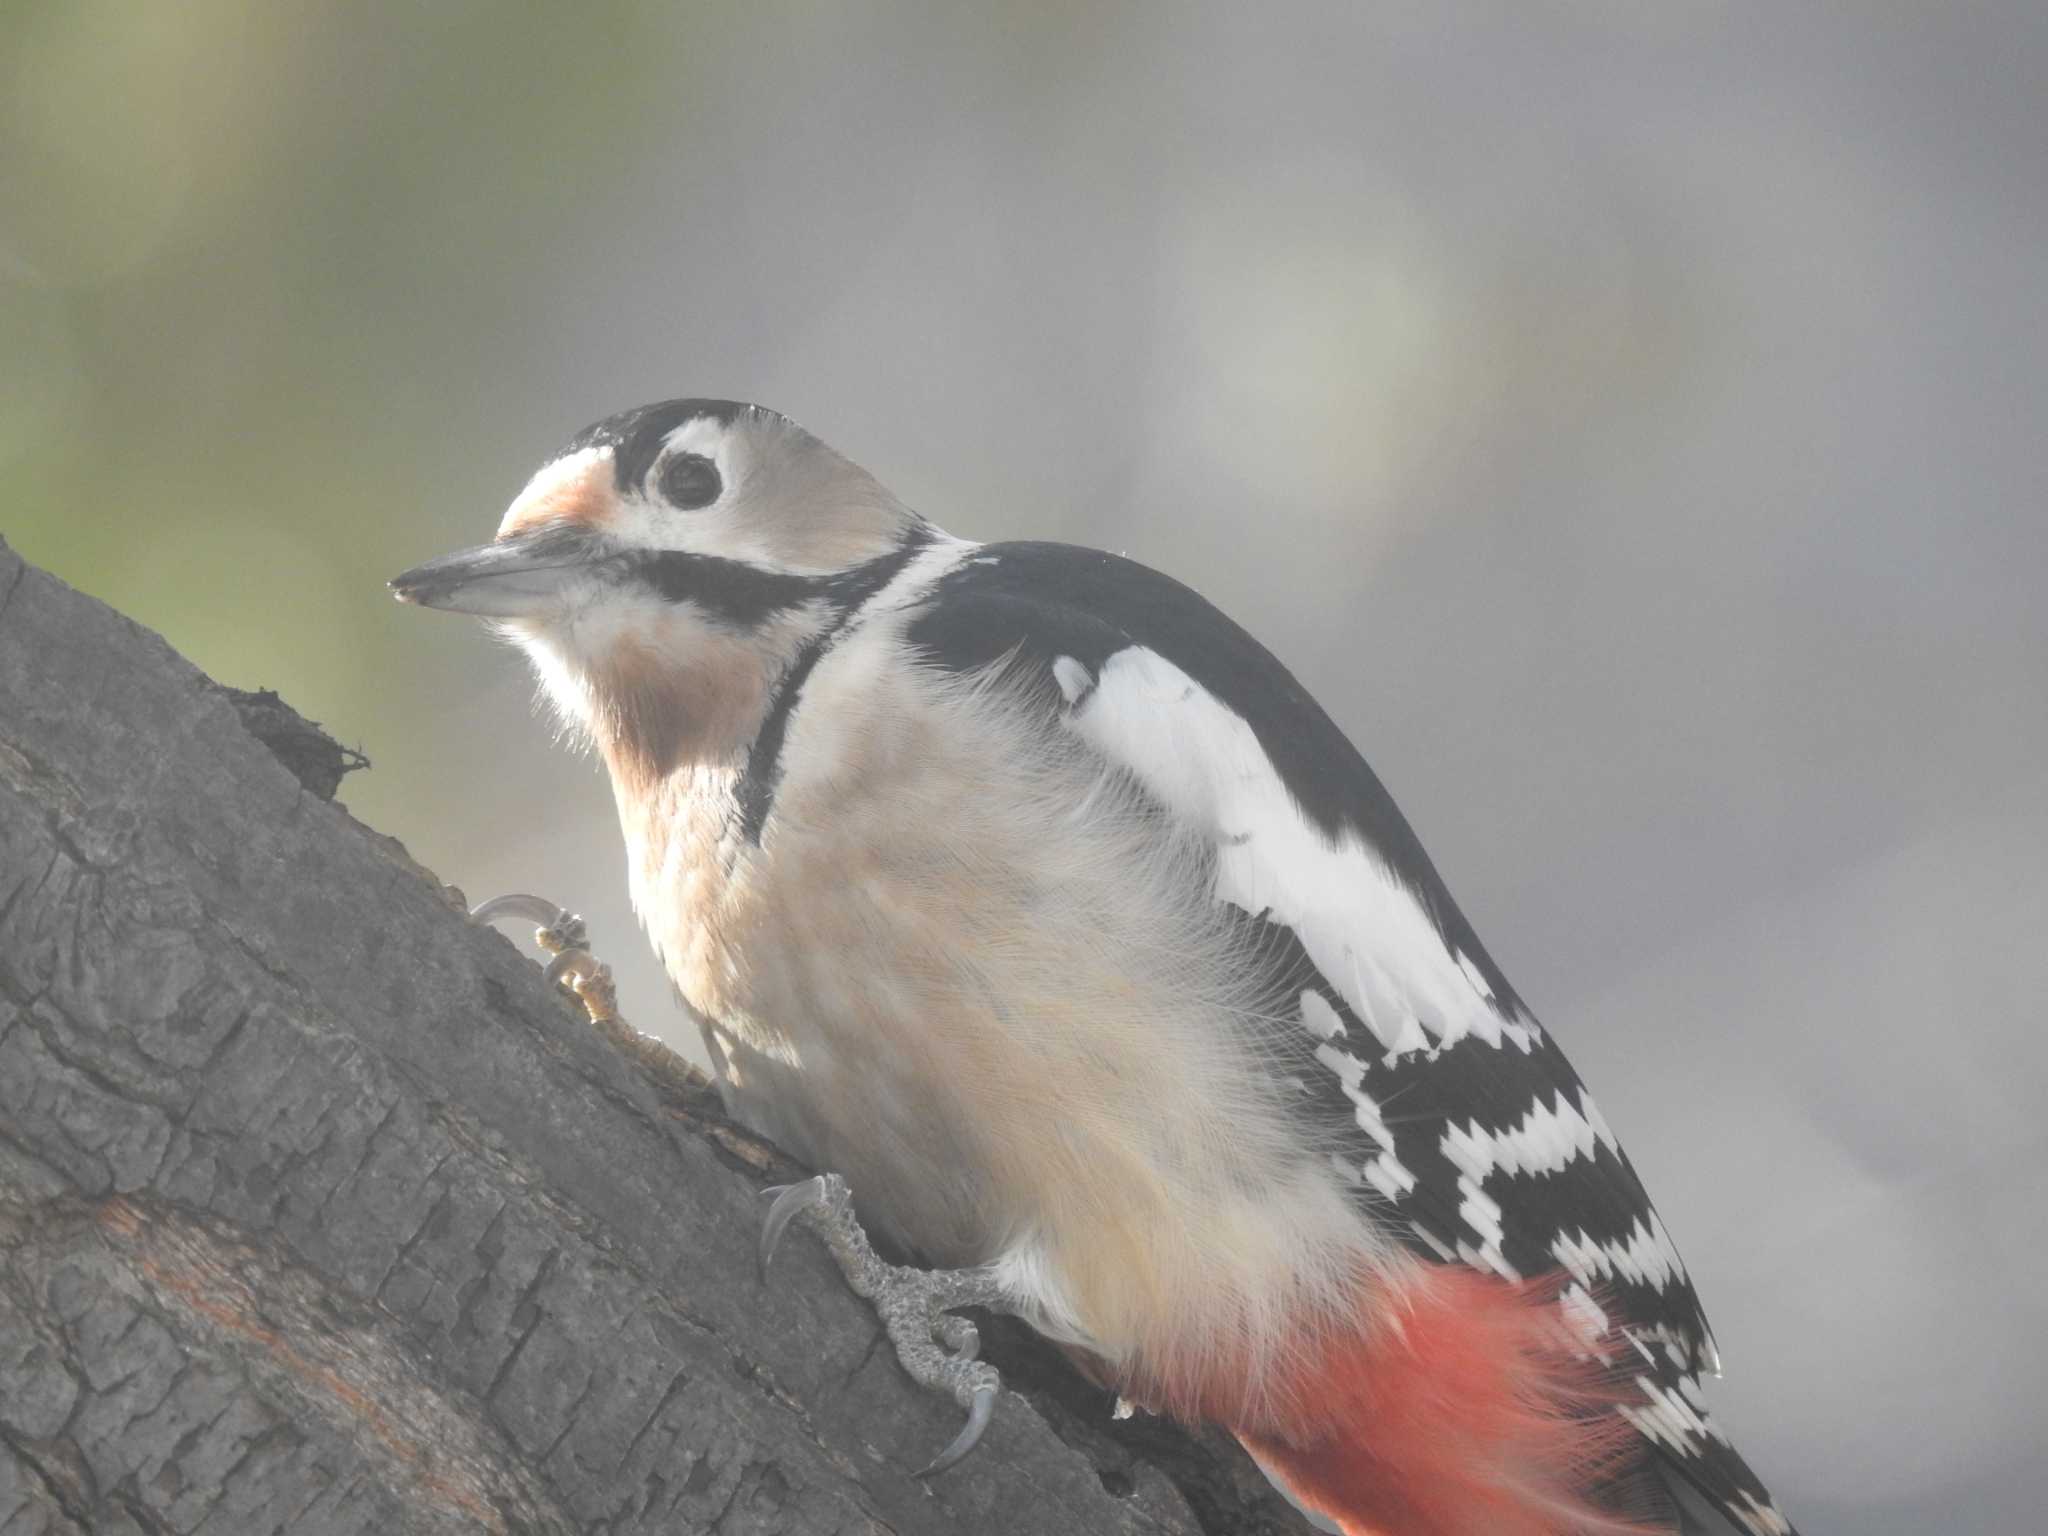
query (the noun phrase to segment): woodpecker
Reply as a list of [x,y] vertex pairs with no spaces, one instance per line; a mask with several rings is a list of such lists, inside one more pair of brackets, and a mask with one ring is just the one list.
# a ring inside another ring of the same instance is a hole
[[[1699,1384],[1718,1356],[1691,1279],[1621,1146],[1577,1074],[1484,949],[1394,802],[1342,731],[1270,651],[1186,586],[1132,561],[1081,547],[953,538],[790,419],[752,404],[684,398],[622,412],[581,431],[517,495],[490,544],[422,564],[391,582],[400,600],[486,617],[533,661],[547,697],[610,770],[637,912],[704,1041],[731,1112],[825,1174],[777,1194],[763,1250],[798,1216],[819,1229],[857,1289],[875,1299],[908,1371],[972,1410],[944,1465],[964,1453],[989,1417],[997,1379],[955,1306],[982,1304],[1023,1316],[1133,1404],[1227,1427],[1295,1498],[1355,1534],[1453,1536],[1650,1531],[1785,1536],[1793,1529],[1705,1409]],[[864,1228],[932,1270],[883,1264]]]

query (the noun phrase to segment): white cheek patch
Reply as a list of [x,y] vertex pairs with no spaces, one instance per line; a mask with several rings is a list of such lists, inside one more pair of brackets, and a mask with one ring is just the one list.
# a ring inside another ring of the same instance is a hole
[[[1168,659],[1136,645],[1111,655],[1070,717],[1071,727],[1103,753],[1131,770],[1156,798],[1214,839],[1217,850],[1216,897],[1252,914],[1269,913],[1296,933],[1310,957],[1391,1056],[1475,1036],[1497,1046],[1508,1038],[1527,1049],[1528,1031],[1519,1021],[1503,1016],[1474,965],[1451,949],[1417,897],[1357,833],[1331,840],[1302,813],[1247,722]],[[1064,692],[1074,681],[1054,673]]]
[[769,554],[756,523],[730,504],[727,494],[708,508],[683,510],[669,506],[654,493],[631,489],[624,493],[608,529],[626,548],[649,551],[670,551],[710,556],[760,565],[770,564]]
[[[662,452],[650,463],[645,483],[624,489],[611,527],[622,543],[632,548],[683,552],[770,565],[770,551],[760,532],[760,517],[747,517],[739,493],[744,470],[731,428],[711,416],[691,419],[667,435]],[[667,459],[678,453],[696,454],[712,461],[722,485],[718,499],[705,508],[681,509],[668,505],[652,485]]]
[[608,528],[627,549],[684,553],[743,563],[763,570],[801,574],[825,574],[820,571],[799,571],[780,556],[770,537],[775,512],[747,503],[728,479],[719,499],[708,507],[686,510],[669,506],[656,492],[633,489],[623,493]]

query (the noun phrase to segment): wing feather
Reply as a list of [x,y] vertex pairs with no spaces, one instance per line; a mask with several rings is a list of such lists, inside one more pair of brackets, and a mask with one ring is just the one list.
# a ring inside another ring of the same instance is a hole
[[1339,1157],[1365,1208],[1420,1255],[1515,1279],[1565,1272],[1567,1312],[1626,1359],[1643,1392],[1629,1416],[1687,1486],[1704,1492],[1739,1529],[1768,1536],[1790,1529],[1698,1402],[1698,1374],[1715,1369],[1715,1348],[1695,1290],[1638,1177],[1579,1076],[1487,955],[1395,804],[1352,744],[1276,658],[1197,594],[1155,571],[1099,552],[1046,544],[985,545],[927,592],[907,633],[926,662],[958,671],[1004,664],[1023,680],[1049,679],[1032,700],[1064,700],[1063,722],[1214,846],[1217,898],[1234,909],[1273,996],[1293,1006],[1319,1071],[1302,1077],[1312,1108],[1343,1128]]

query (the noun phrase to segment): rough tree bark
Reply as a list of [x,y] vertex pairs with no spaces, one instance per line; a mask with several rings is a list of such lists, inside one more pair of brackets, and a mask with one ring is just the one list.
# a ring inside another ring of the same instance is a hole
[[0,547],[0,1532],[493,1531],[1167,1533],[1303,1531],[1234,1446],[1144,1419],[1112,1424],[1106,1400],[1015,1326],[993,1329],[989,1350],[1011,1381],[982,1450],[928,1486],[909,1475],[956,1427],[957,1411],[907,1383],[869,1313],[807,1236],[786,1243],[772,1286],[754,1278],[759,1187],[783,1169],[653,1050],[600,1036],[507,940],[465,922],[459,897],[331,801],[340,751],[269,696],[231,697],[148,633]]

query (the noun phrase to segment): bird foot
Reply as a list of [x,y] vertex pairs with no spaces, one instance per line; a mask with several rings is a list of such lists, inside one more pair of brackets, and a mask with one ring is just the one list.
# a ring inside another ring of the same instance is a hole
[[548,981],[562,986],[576,996],[594,1025],[618,1019],[616,991],[609,965],[596,961],[589,951],[586,925],[581,917],[538,896],[514,893],[489,899],[470,910],[472,920],[486,922],[509,917],[523,918],[539,924],[534,943],[552,957],[543,973]]
[[950,1314],[952,1308],[974,1305],[1007,1310],[1006,1294],[987,1270],[927,1271],[888,1264],[875,1253],[855,1216],[847,1181],[835,1174],[824,1174],[796,1184],[761,1191],[773,1199],[761,1235],[759,1258],[763,1280],[773,1253],[791,1222],[802,1219],[819,1234],[853,1290],[873,1303],[906,1373],[924,1388],[949,1395],[968,1412],[967,1422],[949,1445],[917,1477],[930,1477],[955,1465],[975,1447],[991,1420],[1000,1377],[995,1368],[977,1359],[980,1335],[971,1321]]

